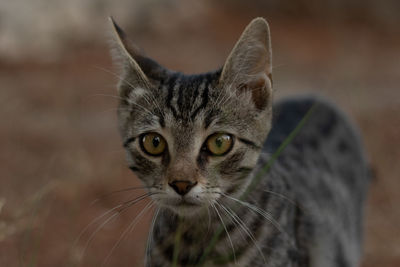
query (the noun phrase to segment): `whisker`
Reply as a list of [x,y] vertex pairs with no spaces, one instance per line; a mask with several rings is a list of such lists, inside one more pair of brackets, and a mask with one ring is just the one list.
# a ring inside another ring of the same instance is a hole
[[233,218],[240,227],[249,237],[260,254],[263,259],[263,260],[266,265],[266,260],[263,253],[256,240],[252,232],[234,211],[228,207],[224,206],[223,204],[219,203],[221,206],[225,211],[228,214]]
[[135,102],[129,101],[128,99],[129,104],[134,105],[140,108],[144,111],[148,113],[150,115],[155,116],[155,114],[146,108],[141,105],[140,105]]
[[[211,205],[215,210],[220,220],[227,235],[230,245],[232,249],[234,259],[235,263],[236,264],[237,264],[235,251],[232,240],[231,239],[230,235],[222,218],[222,217],[219,212],[216,206],[212,203],[211,204]],[[214,202],[217,204],[218,204],[218,202]]]
[[135,216],[135,217],[125,230],[123,232],[120,236],[118,240],[114,245],[104,260],[101,266],[105,266],[111,256],[113,252],[119,245],[128,232],[130,233],[135,227],[139,221],[149,209],[155,205],[155,203],[153,202],[149,202],[142,210],[139,214]]
[[109,97],[120,100],[124,100],[124,98],[120,97],[120,96],[108,94],[104,94],[96,93],[97,94],[92,94],[88,97],[93,97],[100,96]]
[[[82,256],[84,255],[89,245],[94,238],[97,233],[109,222],[114,218],[126,210],[133,205],[143,200],[152,195],[157,194],[155,193],[147,193],[145,194],[140,196],[132,200],[127,201],[113,208],[111,211],[107,212],[108,213],[112,212],[112,211],[116,210],[115,212],[96,228],[92,233],[86,243],[82,251]],[[101,217],[105,217],[104,213]],[[101,218],[98,218],[95,220],[97,221]],[[90,223],[93,225],[94,221],[93,223]]]
[[296,248],[292,239],[289,235],[270,214],[266,211],[256,206],[244,201],[234,198],[223,193],[219,193],[223,196],[247,207],[254,212],[257,213],[263,217],[275,227],[280,233],[284,234],[287,239],[293,247],[294,248]]
[[78,236],[75,240],[73,244],[74,244],[73,247],[76,247],[78,243],[82,237],[91,226],[95,224],[104,217],[109,214],[116,210],[122,206],[122,204],[120,204],[110,209],[103,213],[99,216],[94,219],[80,232]]
[[110,112],[123,111],[130,111],[130,109],[129,108],[113,107],[114,108],[110,108],[100,111],[99,110],[97,114],[96,112],[96,115],[102,115],[106,114]]
[[[231,222],[236,226],[240,226],[239,225],[232,215],[231,213],[227,212],[227,210],[225,206],[221,203],[220,203],[216,200],[214,201],[219,203],[218,204],[223,210],[227,216],[228,217],[229,217]],[[242,228],[238,229],[240,230],[239,233],[243,240],[243,241],[247,241],[245,236],[243,234],[243,230]]]
[[157,219],[158,215],[160,211],[160,208],[157,208],[157,209],[152,219],[152,220],[148,237],[146,249],[145,257],[145,261],[150,267],[150,259],[151,261],[150,253],[151,245],[152,247],[153,238],[155,223]]
[[97,66],[93,66],[93,67],[106,73],[110,74],[115,77],[127,83],[131,88],[135,88],[130,82],[125,79],[120,75],[114,72],[104,68]]
[[125,209],[130,207],[140,201],[150,196],[158,194],[162,194],[159,192],[150,192],[152,193],[147,193],[140,196],[132,200],[125,201],[123,204],[125,206],[121,208],[121,211]]
[[272,66],[272,69],[275,70],[279,68],[286,67],[289,65],[287,64],[278,64],[280,65],[276,65]]
[[[155,105],[160,112],[161,114],[165,116],[165,112],[162,110],[157,102],[155,97],[151,90],[146,90],[152,94],[147,96],[145,95],[143,95],[143,96],[148,104],[150,104],[149,101]],[[127,80],[125,79],[120,75],[112,71],[96,66],[93,66],[96,68],[112,75],[129,85],[132,89],[133,89],[137,88]],[[123,100],[125,99],[121,98],[119,99]],[[152,115],[153,115],[151,112],[149,113]],[[142,109],[144,109],[143,106]]]
[[162,116],[165,117],[165,113],[160,107],[160,106],[157,101],[153,93],[149,94],[146,94],[142,95],[145,100],[149,105],[154,104]]
[[296,207],[297,207],[303,211],[304,211],[303,207],[300,206],[298,202],[297,204],[295,201],[284,195],[283,194],[268,190],[262,190],[265,192],[270,194],[281,198],[288,201],[288,202]]
[[94,238],[97,233],[98,232],[109,222],[121,213],[117,211],[118,212],[116,212],[105,220],[101,225],[96,228],[94,232],[93,231],[89,238],[85,244],[85,245],[81,253],[82,257],[83,257],[89,245]]
[[152,188],[149,186],[140,186],[136,187],[130,187],[113,191],[109,193],[103,195],[96,199],[92,202],[91,202],[90,206],[92,206],[98,202],[104,199],[105,198],[107,198],[119,193],[127,192],[129,191],[138,190]]

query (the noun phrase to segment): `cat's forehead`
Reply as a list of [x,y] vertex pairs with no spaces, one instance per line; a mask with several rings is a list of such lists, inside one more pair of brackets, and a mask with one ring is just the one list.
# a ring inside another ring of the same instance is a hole
[[165,113],[170,114],[169,118],[169,122],[175,124],[189,125],[194,123],[200,119],[198,118],[204,119],[204,111],[207,109],[215,109],[211,105],[214,96],[218,90],[217,85],[220,72],[216,70],[216,72],[194,75],[185,75],[178,73],[172,74],[160,82],[157,94],[162,95],[162,103]]

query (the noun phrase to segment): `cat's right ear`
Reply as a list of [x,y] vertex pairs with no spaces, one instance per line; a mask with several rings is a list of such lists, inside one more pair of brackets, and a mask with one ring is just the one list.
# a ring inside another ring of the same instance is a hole
[[111,16],[110,19],[114,35],[111,52],[114,63],[116,65],[121,69],[121,74],[118,88],[120,96],[124,97],[128,96],[133,89],[138,88],[147,89],[151,87],[154,81],[162,78],[166,71],[164,68],[154,61],[144,56],[142,52],[130,41],[125,33],[116,23]]

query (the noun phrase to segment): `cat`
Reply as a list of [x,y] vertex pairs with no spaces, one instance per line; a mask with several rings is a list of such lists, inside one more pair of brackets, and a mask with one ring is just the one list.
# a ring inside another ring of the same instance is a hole
[[129,166],[144,184],[157,208],[148,242],[146,266],[239,266],[354,267],[360,264],[362,246],[363,210],[369,180],[366,157],[359,134],[347,117],[332,104],[318,97],[309,96],[289,98],[273,104],[272,75],[272,56],[269,26],[264,18],[255,18],[245,29],[222,68],[205,74],[188,75],[168,70],[143,54],[127,37],[118,25],[111,19],[116,38],[113,56],[122,68],[118,89],[119,95],[118,122]]

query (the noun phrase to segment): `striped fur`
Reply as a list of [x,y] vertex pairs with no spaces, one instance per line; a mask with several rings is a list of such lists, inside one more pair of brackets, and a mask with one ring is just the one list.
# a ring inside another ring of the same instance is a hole
[[[122,30],[114,23],[117,38],[116,55],[122,66],[122,76],[118,87],[121,99],[118,114],[120,127],[129,166],[148,188],[158,208],[152,229],[146,266],[172,266],[175,260],[177,266],[233,266],[354,267],[360,264],[362,237],[362,209],[368,182],[364,153],[358,135],[344,115],[330,104],[315,98],[299,98],[285,101],[272,106],[271,54],[268,24],[258,17],[247,27],[223,67],[217,71],[196,75],[187,75],[167,70],[138,52],[137,48],[130,44]],[[232,135],[233,146],[225,156],[212,156],[204,145],[210,135],[223,132]],[[140,144],[141,135],[154,131],[165,139],[168,148],[159,156],[145,154]],[[303,127],[276,160],[267,173],[262,172],[272,156],[313,106],[313,112]],[[193,182],[194,186],[184,195],[178,194],[168,182],[172,180]],[[254,188],[251,182],[261,175],[262,179]],[[217,233],[219,233],[216,243],[210,246]]]

